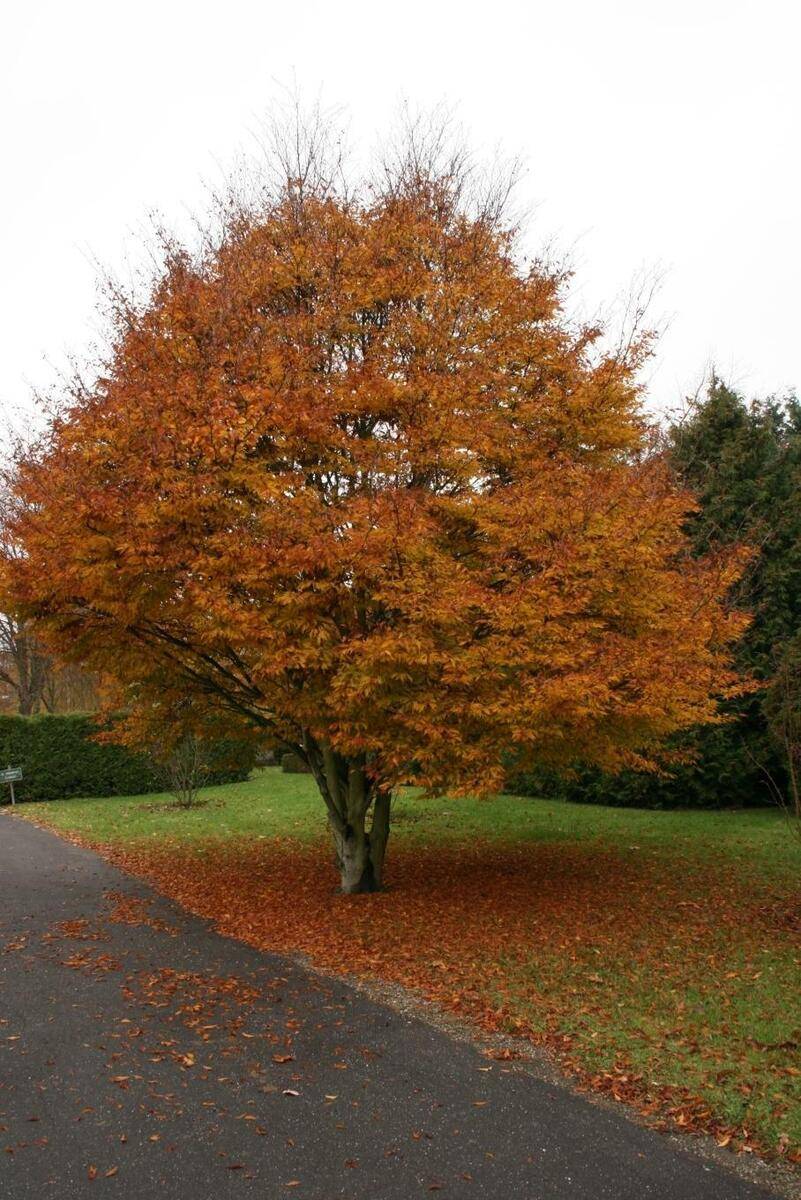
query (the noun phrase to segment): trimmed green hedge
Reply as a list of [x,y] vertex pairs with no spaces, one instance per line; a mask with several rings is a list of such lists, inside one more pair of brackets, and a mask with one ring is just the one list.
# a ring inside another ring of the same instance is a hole
[[[98,728],[91,716],[82,714],[27,716],[0,715],[0,768],[21,767],[24,777],[15,786],[16,797],[21,801],[59,799],[75,796],[131,795],[166,791],[163,771],[145,754],[138,754],[124,747],[92,740]],[[254,766],[255,746],[239,741],[222,741],[215,744],[211,754],[211,771],[205,782],[213,785],[245,780]],[[8,787],[3,784],[4,801],[10,798]]]
[[573,772],[563,776],[548,770],[518,772],[509,764],[505,790],[510,793],[567,800],[571,802],[651,809],[717,809],[767,806],[775,802],[767,781],[767,774],[779,782],[783,780],[784,766],[775,746],[746,720],[695,729],[673,739],[673,745],[694,756],[693,761],[672,766],[666,775],[626,770],[613,774],[578,764]]

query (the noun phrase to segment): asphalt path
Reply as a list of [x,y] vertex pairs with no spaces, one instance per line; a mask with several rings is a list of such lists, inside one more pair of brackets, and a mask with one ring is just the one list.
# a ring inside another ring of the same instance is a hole
[[223,937],[96,856],[4,812],[0,820],[0,1196],[5,1200],[99,1197],[139,1200],[225,1200],[229,1197],[297,1197],[301,1200],[404,1200],[438,1194],[443,1197],[571,1200],[752,1200],[772,1194],[679,1147],[671,1140],[530,1072],[487,1060],[474,1046],[371,999],[354,988]]

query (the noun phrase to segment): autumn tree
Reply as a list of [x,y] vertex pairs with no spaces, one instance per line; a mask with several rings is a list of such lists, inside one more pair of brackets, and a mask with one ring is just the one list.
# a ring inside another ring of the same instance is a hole
[[14,605],[61,654],[115,677],[138,706],[179,704],[184,698],[253,722],[308,763],[324,802],[346,892],[380,887],[394,789],[408,781],[434,792],[491,792],[502,784],[501,752],[511,746],[519,761],[556,764],[581,758],[610,767],[651,761],[654,749],[676,729],[715,719],[716,700],[733,686],[724,647],[742,626],[721,602],[738,569],[734,555],[691,558],[681,524],[692,502],[649,448],[636,378],[648,341],[638,337],[605,351],[600,329],[572,323],[565,311],[566,275],[542,261],[525,261],[498,188],[479,193],[466,161],[413,134],[378,176],[357,187],[327,167],[318,130],[279,162],[279,180],[253,201],[229,200],[199,249],[168,244],[158,278],[140,303],[117,294],[110,351],[94,385],[77,385],[58,420],[18,465],[16,537],[25,555],[5,565],[5,588]]

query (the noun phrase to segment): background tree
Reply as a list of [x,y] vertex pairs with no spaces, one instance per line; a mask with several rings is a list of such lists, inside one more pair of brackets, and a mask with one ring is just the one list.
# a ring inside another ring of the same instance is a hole
[[[30,621],[21,620],[11,613],[0,613],[0,711],[15,711],[24,716],[36,715],[42,711],[53,712],[94,711],[98,705],[96,681],[77,664],[58,663],[40,643]],[[6,477],[0,487],[0,540],[4,559],[11,560],[19,553],[11,529],[13,507],[21,501],[13,496]]]
[[516,231],[504,220],[503,188],[478,193],[465,160],[413,131],[402,153],[391,155],[380,176],[351,187],[326,160],[324,131],[316,126],[281,159],[278,183],[249,204],[229,196],[219,225],[196,252],[167,242],[163,268],[143,303],[115,295],[113,344],[95,385],[77,387],[61,416],[18,466],[15,536],[25,556],[5,563],[6,588],[16,607],[62,654],[115,676],[138,706],[200,704],[249,718],[308,763],[325,803],[346,892],[380,886],[393,788],[409,780],[433,792],[493,791],[503,782],[500,748],[511,745],[522,762],[562,763],[578,756],[607,767],[648,763],[667,734],[717,717],[715,698],[736,686],[723,649],[744,623],[721,602],[740,570],[736,553],[692,557],[682,523],[692,502],[649,448],[636,382],[647,338],[604,352],[599,329],[573,325],[564,311],[565,275],[541,261],[523,261]]
[[18,711],[22,715],[31,715],[44,710],[52,712],[52,662],[50,656],[40,648],[28,622],[20,622],[10,615],[0,613],[0,684],[5,687],[4,707]]
[[700,555],[721,546],[747,542],[758,550],[732,591],[735,602],[752,613],[753,619],[737,647],[736,656],[742,668],[765,680],[772,675],[777,651],[795,637],[801,626],[801,405],[795,397],[749,402],[714,375],[703,401],[669,431],[671,461],[699,502],[688,523],[694,551]]
[[788,787],[786,744],[776,733],[776,689],[773,694],[773,718],[765,716],[766,688],[779,668],[784,696],[793,675],[786,658],[801,627],[801,407],[795,397],[748,401],[714,375],[704,394],[667,432],[667,451],[671,464],[698,501],[686,524],[694,554],[702,555],[739,544],[749,544],[754,551],[743,573],[732,588],[731,601],[753,618],[735,648],[735,661],[740,671],[762,685],[725,704],[727,723],[688,730],[673,738],[673,748],[690,759],[684,767],[674,765],[667,776],[628,771],[614,778],[586,768],[566,786],[560,779],[531,780],[532,785],[564,791],[571,799],[650,806],[716,806],[770,803]]
[[782,656],[766,691],[763,707],[769,730],[779,750],[783,769],[781,777],[766,770],[769,783],[779,804],[788,816],[797,835],[801,836],[801,634],[784,646]]
[[45,691],[48,710],[55,713],[95,713],[101,708],[99,679],[76,663],[66,663],[56,660],[52,662]]
[[695,737],[700,772],[711,753],[713,773],[722,756],[726,759],[729,794],[723,789],[719,802],[753,802],[766,793],[767,774],[779,778],[784,774],[765,715],[765,688],[801,627],[801,407],[795,397],[748,401],[714,375],[703,401],[669,431],[671,460],[698,498],[699,504],[688,523],[695,553],[703,554],[714,548],[747,542],[756,550],[732,592],[733,603],[752,613],[752,621],[737,645],[734,658],[739,668],[761,682],[764,687],[730,706],[734,719],[714,741],[703,729]]
[[256,723],[234,712],[200,703],[179,679],[177,687],[158,691],[133,685],[123,689],[109,681],[105,696],[105,709],[114,714],[113,723],[96,737],[102,743],[123,743],[145,754],[178,808],[192,808],[204,802],[198,798],[201,787],[234,778],[247,778],[264,739]]
[[195,734],[187,733],[177,740],[163,765],[167,789],[173,796],[178,808],[192,808],[203,802],[199,801],[199,792],[209,777],[209,763],[203,742]]
[[20,622],[9,614],[0,614],[0,711],[15,712],[27,716],[42,713],[89,713],[97,711],[100,705],[98,680],[93,675],[75,663],[64,663],[55,659],[38,642],[29,622]]

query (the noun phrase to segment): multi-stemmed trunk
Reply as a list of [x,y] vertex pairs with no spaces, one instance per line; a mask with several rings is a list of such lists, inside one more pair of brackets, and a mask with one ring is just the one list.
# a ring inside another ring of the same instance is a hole
[[379,891],[382,886],[384,859],[388,835],[391,798],[389,792],[375,792],[371,802],[372,819],[369,831],[366,826],[367,812],[353,814],[352,819],[347,820],[343,829],[329,819],[341,881],[341,890],[345,893],[361,893]]
[[363,759],[344,757],[327,746],[314,743],[308,738],[303,750],[328,810],[328,822],[332,834],[341,881],[341,890],[345,893],[365,893],[381,890],[384,861],[390,826],[391,792],[381,786],[370,776]]

